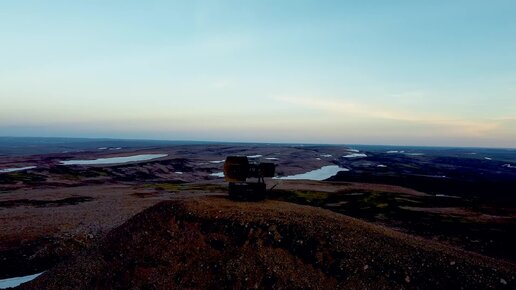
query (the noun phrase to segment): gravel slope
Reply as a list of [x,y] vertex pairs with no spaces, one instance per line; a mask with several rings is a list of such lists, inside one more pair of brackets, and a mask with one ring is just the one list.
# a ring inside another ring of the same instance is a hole
[[221,196],[162,202],[142,212],[108,234],[106,238],[90,249],[48,271],[35,280],[21,286],[22,289],[221,289],[229,288],[364,289],[454,289],[515,288],[516,266],[433,242],[417,238],[322,209],[275,201],[252,203],[230,201]]

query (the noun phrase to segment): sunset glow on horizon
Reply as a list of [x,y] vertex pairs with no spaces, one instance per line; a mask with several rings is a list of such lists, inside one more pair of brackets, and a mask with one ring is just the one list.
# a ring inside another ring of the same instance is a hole
[[350,1],[22,1],[0,2],[0,136],[35,136],[137,138],[148,139],[318,143],[516,147],[516,1],[375,1],[367,4]]

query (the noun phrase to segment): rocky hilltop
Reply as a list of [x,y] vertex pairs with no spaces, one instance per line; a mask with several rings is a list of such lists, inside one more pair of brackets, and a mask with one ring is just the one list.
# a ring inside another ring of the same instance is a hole
[[204,197],[162,202],[138,214],[111,232],[97,244],[46,272],[35,280],[21,286],[22,289],[220,289],[232,288],[361,289],[367,288],[405,289],[454,289],[515,288],[516,269],[514,265],[411,236],[323,209],[276,201],[252,203],[230,201],[223,197]]

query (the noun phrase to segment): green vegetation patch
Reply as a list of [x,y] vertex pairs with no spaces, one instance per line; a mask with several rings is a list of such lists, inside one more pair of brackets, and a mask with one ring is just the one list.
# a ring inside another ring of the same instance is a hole
[[331,194],[331,193],[319,191],[297,190],[273,190],[269,195],[270,198],[278,200],[285,201],[302,204],[310,204],[314,205],[321,206],[327,201]]
[[8,184],[12,184],[16,183],[21,182],[28,184],[32,184],[40,182],[44,182],[46,179],[46,177],[42,175],[33,173],[21,172],[14,172],[10,173],[5,173],[0,175],[0,185],[1,183]]
[[108,172],[102,169],[93,168],[89,169],[76,168],[72,167],[62,166],[57,166],[49,169],[49,173],[58,175],[64,179],[75,180],[79,180],[83,178],[92,178],[109,176]]
[[[432,238],[438,237],[440,239],[447,240],[466,249],[481,252],[488,252],[495,255],[507,255],[507,249],[513,249],[514,238],[506,233],[514,232],[514,222],[508,220],[504,222],[492,222],[480,220],[475,221],[474,218],[468,217],[454,216],[453,211],[446,213],[426,211],[425,209],[462,207],[469,208],[471,201],[461,198],[451,198],[432,196],[411,196],[401,193],[349,188],[335,193],[329,192],[302,190],[274,190],[269,194],[269,198],[289,202],[320,207],[336,212],[374,222],[379,222],[399,228],[409,233]],[[411,210],[415,205],[423,210]]]
[[321,207],[345,214],[368,219],[374,219],[379,215],[386,218],[392,218],[396,216],[399,211],[401,206],[413,204],[413,200],[408,198],[404,199],[397,199],[402,193],[382,192],[384,191],[357,189],[349,189],[336,192],[329,192],[302,190],[275,190],[270,194],[270,198],[285,201],[301,204],[307,204]]
[[153,184],[148,184],[143,187],[147,188],[151,188],[157,190],[163,190],[172,192],[191,191],[217,192],[223,192],[227,191],[227,186],[223,185],[213,184],[199,184],[177,183],[155,183]]

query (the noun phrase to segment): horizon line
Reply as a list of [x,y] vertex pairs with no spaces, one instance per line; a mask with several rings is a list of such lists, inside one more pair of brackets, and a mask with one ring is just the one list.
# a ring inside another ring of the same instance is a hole
[[320,146],[361,146],[406,147],[444,148],[457,148],[480,149],[495,149],[516,150],[516,147],[496,147],[474,146],[428,145],[414,145],[392,144],[379,144],[349,143],[326,143],[282,142],[273,141],[269,142],[259,141],[225,141],[203,140],[184,140],[143,138],[126,138],[104,137],[76,137],[50,136],[6,136],[0,135],[0,138],[24,138],[47,139],[81,139],[96,140],[129,141],[144,141],[167,142],[188,142],[197,143],[220,144],[263,144],[286,145],[297,145]]

